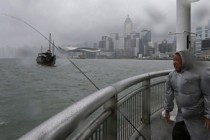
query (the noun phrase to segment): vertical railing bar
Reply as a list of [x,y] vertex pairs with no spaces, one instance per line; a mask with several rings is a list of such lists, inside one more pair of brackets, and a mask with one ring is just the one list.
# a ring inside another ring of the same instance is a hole
[[[158,97],[158,103],[157,107],[158,105],[158,111],[160,107],[160,99],[161,101],[160,96],[160,91],[158,89],[157,93]],[[157,88],[161,85],[157,85],[156,88]]]
[[156,94],[154,92],[154,87],[152,87],[154,86],[150,87],[150,91],[152,96],[151,97],[152,101],[151,99],[151,110],[152,108],[151,112],[155,111],[156,105]]
[[154,99],[153,95],[154,97],[153,87],[150,87],[150,94],[149,92],[150,96],[150,100],[151,98],[150,103],[150,113],[152,113],[152,107],[153,109],[152,104],[154,101],[153,97]]
[[[128,118],[131,122],[132,121],[131,118],[131,112],[130,108],[131,110],[132,98],[130,98],[129,103],[129,110],[128,108],[129,111]],[[128,122],[129,128],[129,133],[128,137],[130,137],[131,132],[132,128],[130,124]]]
[[[117,134],[118,132],[117,136],[117,140],[120,139],[120,117],[118,111],[117,113]],[[118,110],[120,110],[120,106],[118,104]]]
[[137,110],[136,123],[137,127],[138,125],[138,118],[142,117],[140,115],[140,106],[139,102],[140,98],[139,99],[140,95],[140,93],[139,91],[137,98],[137,102],[136,100],[137,104]]
[[156,107],[154,111],[153,112],[153,113],[157,111],[158,107],[158,92],[156,90],[157,86],[153,86],[154,92],[155,96],[156,94],[155,103],[155,107]]
[[99,137],[97,136],[99,135],[98,132],[99,131],[97,127],[96,132],[96,140],[98,140]]
[[[122,121],[122,125],[121,123],[122,127],[122,132],[121,130],[122,135],[122,139],[124,139],[124,127],[125,129],[124,125],[124,121],[121,115],[122,114],[120,114]],[[124,112],[123,107],[124,109],[124,102],[122,105],[122,112]]]
[[[126,134],[126,140],[128,137],[128,130],[127,132],[128,128],[128,122],[124,119],[126,123],[126,129],[127,127]],[[125,113],[127,117],[128,115],[128,109],[127,111],[128,105],[128,101],[126,101],[126,113]]]
[[135,128],[136,126],[136,119],[137,109],[136,96],[138,94],[137,92],[134,99],[136,100],[134,100],[135,106],[136,107],[135,110],[134,116],[135,114],[134,122]]
[[136,115],[135,122],[135,126],[138,126],[137,122],[138,118],[139,114],[138,116],[139,112],[138,103],[138,99],[139,91],[136,96]]
[[[132,96],[130,100],[130,104],[129,111],[130,109],[129,114],[129,119],[131,122],[132,124]],[[131,124],[129,124],[129,129],[130,127],[129,131],[130,129],[129,136],[129,138],[132,132],[133,126],[132,128]]]
[[104,139],[104,122],[102,125],[102,139]]
[[[128,99],[127,104],[127,114],[129,121],[130,119],[130,113],[129,108],[128,110],[130,103]],[[127,132],[127,138],[129,138],[130,130],[130,123],[129,125],[128,121],[126,121],[127,123],[127,130],[128,134]]]
[[[119,128],[120,134],[120,136],[118,140],[121,140],[122,138],[123,128],[122,130],[123,126],[122,117],[120,113],[118,112],[120,118],[119,125],[120,130]],[[122,111],[122,103],[120,106],[120,111]]]
[[[126,127],[126,123],[124,117],[123,120],[123,127],[124,127],[123,131],[124,135],[124,140],[126,136],[126,130],[125,132]],[[124,106],[123,109],[124,113],[126,113],[125,110],[126,106],[126,102],[124,102]]]
[[[160,108],[164,107],[163,106],[162,101],[163,103],[163,94],[164,94],[161,89],[160,94],[160,98],[161,96],[160,103]],[[161,85],[162,88],[163,84],[163,82]]]
[[[130,112],[131,102],[131,97],[128,102],[128,107],[129,105],[128,112],[128,119],[131,120],[131,115],[130,114],[131,110]],[[128,138],[129,138],[131,131],[131,126],[128,122],[128,127],[129,125],[128,130]]]
[[153,100],[154,100],[153,105],[153,114],[155,112],[157,107],[157,104],[158,100],[157,102],[158,98],[156,92],[156,87],[154,86],[152,86],[152,91],[154,96],[152,97],[154,97]]
[[[132,108],[131,115],[131,123],[134,124],[134,113],[133,115],[134,111],[134,96],[132,96],[132,100],[131,107],[132,105],[131,110]],[[131,125],[132,130],[131,128],[131,135],[134,131],[134,129]]]
[[152,89],[153,89],[154,99],[153,98],[154,102],[153,113],[157,110],[157,106],[158,102],[157,104],[158,100],[157,102],[158,98],[157,94],[155,90],[155,86],[153,86]]
[[[131,97],[128,101],[128,110],[127,108],[128,112],[128,119],[131,120],[130,114],[131,110],[130,112],[131,102]],[[131,126],[128,122],[128,138],[129,138],[131,131]]]
[[[124,118],[122,118],[122,126],[123,132],[122,130],[123,138],[124,140],[125,137],[125,131],[124,133],[125,129]],[[124,109],[125,103],[125,101],[122,105],[123,108],[121,109]],[[120,116],[122,117],[121,113]],[[124,112],[124,110],[121,111]]]
[[[123,122],[121,114],[119,114],[120,118],[120,140],[123,138]],[[120,110],[121,108],[121,112],[123,112],[122,109],[122,105],[123,105],[122,103]],[[119,113],[119,112],[118,111],[118,113]]]
[[[163,92],[162,97],[162,101],[164,98],[166,86],[166,81],[163,86],[164,93],[163,91],[162,94]],[[164,104],[164,103],[163,101],[162,104],[162,108]]]
[[151,112],[153,113],[154,112],[155,104],[155,98],[154,91],[154,87],[151,87]]
[[91,140],[95,140],[93,138],[93,133],[91,136]]
[[138,122],[138,126],[140,126],[140,124],[142,116],[142,111],[141,110],[142,106],[142,102],[141,99],[142,101],[141,94],[142,96],[141,92],[142,94],[142,90],[139,94],[139,113]]
[[97,135],[98,139],[99,140],[100,140],[100,125],[97,132],[98,136]]
[[[158,89],[158,110],[159,110],[161,105],[160,104],[161,96],[160,92],[161,93]],[[158,85],[156,86],[158,87],[162,85],[160,84]]]
[[[161,93],[160,95],[161,91],[161,90],[157,90],[158,94],[157,92],[158,96],[158,111],[160,108],[161,104],[160,100],[161,102]],[[158,89],[158,87],[161,87],[161,83],[157,85],[156,88]]]
[[[156,91],[157,93],[156,92],[157,96],[157,109],[155,110],[156,112],[159,108],[159,99],[160,101],[159,96],[159,91]],[[154,86],[157,88],[158,86],[159,85]]]
[[[128,99],[127,108],[127,115],[129,120],[130,120],[130,113],[129,109],[130,107],[130,103]],[[130,132],[130,128],[131,128],[129,123],[128,122],[128,121],[126,121],[127,123],[128,128],[127,126],[128,130],[127,138],[129,138]]]
[[105,120],[102,125],[103,129],[102,130],[102,134],[104,140],[105,138],[105,127],[104,129],[105,125],[106,120]]
[[137,113],[136,120],[136,125],[138,128],[139,124],[138,126],[139,118],[141,118],[140,113],[140,103],[139,105],[140,97],[140,92],[138,92],[137,99],[136,103],[137,101],[137,111],[136,115]]
[[[132,119],[133,117],[132,122],[132,123],[136,128],[135,123],[135,96],[133,94],[133,108],[132,106],[133,110],[132,112],[134,112],[132,114]],[[136,130],[132,127],[133,129],[132,133]]]
[[93,139],[94,140],[95,140],[95,131],[92,135]]
[[[126,123],[124,118],[123,117],[124,130],[124,140],[126,137]],[[125,110],[126,106],[126,101],[124,104],[124,111],[126,114]]]
[[162,106],[162,104],[163,100],[162,102],[163,97],[163,93],[162,86],[163,88],[163,84],[164,83],[160,84],[160,98],[161,96],[160,103],[160,109]]
[[[143,90],[140,95],[140,99],[141,97],[140,102],[141,100],[140,105],[141,105],[140,110],[141,115],[139,123],[140,122],[142,122],[142,116],[143,118],[142,113],[142,109],[143,101],[142,103],[143,97],[142,99],[143,92]],[[140,123],[139,125],[141,125]]]
[[157,93],[156,92],[157,96],[157,110],[155,111],[159,110],[160,100],[160,93],[159,95],[160,91],[158,89],[159,85],[160,84],[156,85],[155,84],[155,89]]
[[153,86],[152,88],[154,91],[153,90],[154,97],[153,101],[154,99],[154,111],[153,111],[154,113],[157,109],[157,103],[158,105],[157,101],[158,99],[157,92],[155,92],[155,91],[155,87]]
[[101,140],[101,124],[99,127],[99,140]]
[[138,126],[138,121],[140,117],[141,119],[140,112],[140,107],[139,103],[140,99],[140,92],[138,92],[137,98],[136,103],[137,101],[137,111],[136,115],[137,113],[136,120],[136,126]]
[[157,107],[157,99],[158,101],[157,96],[154,85],[152,88],[154,97],[153,100],[154,101],[153,112],[155,112]]
[[164,90],[163,86],[164,87],[163,83],[164,84],[163,82],[160,86],[161,88],[160,94],[161,92],[160,97],[161,97],[160,106],[161,108],[163,106],[162,101],[163,103],[163,92],[162,87]]
[[[164,99],[165,92],[166,86],[166,81],[163,86],[163,91],[165,91],[161,93],[164,93],[162,95],[162,99]],[[162,102],[162,107],[164,103],[165,102]]]
[[[132,99],[133,101],[132,96],[130,100],[130,104],[129,111],[130,109],[129,114],[129,119],[131,122],[132,124]],[[129,124],[129,129],[130,127],[129,131],[130,129],[129,136],[129,138],[132,132],[133,127],[132,127],[130,123]]]
[[106,128],[107,130],[106,125],[107,121],[106,123],[107,119],[104,123],[103,128],[103,136],[104,138],[102,139],[106,139],[106,134],[107,136],[106,132]]
[[[161,107],[162,96],[161,95],[162,90],[158,90],[159,100],[159,108],[158,109],[162,108]],[[162,86],[161,82],[159,85],[158,83],[158,87],[162,87]]]

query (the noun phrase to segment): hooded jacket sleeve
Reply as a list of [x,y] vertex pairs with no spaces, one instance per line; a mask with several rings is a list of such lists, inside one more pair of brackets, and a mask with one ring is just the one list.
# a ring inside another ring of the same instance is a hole
[[174,101],[173,103],[174,97],[174,93],[171,83],[171,79],[173,72],[170,72],[166,81],[166,90],[164,102],[164,109],[167,111],[171,112],[173,110],[174,106]]
[[204,116],[209,119],[210,119],[210,69],[207,69],[203,75],[202,74],[201,81],[201,89],[203,94],[204,100]]

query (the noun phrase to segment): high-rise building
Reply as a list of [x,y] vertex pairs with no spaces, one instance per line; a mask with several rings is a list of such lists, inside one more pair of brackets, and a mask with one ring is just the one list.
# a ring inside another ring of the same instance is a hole
[[110,38],[112,39],[113,45],[113,49],[116,50],[114,49],[119,49],[119,33],[110,33]]
[[208,27],[210,30],[210,19],[208,22]]
[[142,41],[140,45],[140,50],[142,50],[144,51],[140,53],[143,53],[142,56],[149,56],[149,49],[150,51],[149,47],[149,43],[151,43],[151,31],[149,30],[142,30],[141,37],[141,41]]
[[162,53],[167,53],[168,54],[173,52],[173,43],[168,43],[168,41],[166,40],[162,40],[162,42],[163,43],[159,44],[159,52]]
[[113,43],[111,38],[107,36],[102,36],[101,42],[100,40],[99,43],[99,49],[101,49],[103,51],[113,51]]
[[202,48],[202,40],[210,39],[210,21],[209,19],[208,24],[207,26],[202,26],[204,27],[201,26],[196,28],[196,35],[197,33],[196,40],[196,46],[195,51],[197,54],[201,54]]
[[133,24],[129,16],[130,15],[128,15],[124,23],[124,32],[125,36],[130,35],[133,31]]

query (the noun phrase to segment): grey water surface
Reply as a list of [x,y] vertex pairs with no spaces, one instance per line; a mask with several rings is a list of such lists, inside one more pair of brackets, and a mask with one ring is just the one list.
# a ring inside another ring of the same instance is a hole
[[[58,59],[55,67],[40,66],[36,64],[35,59],[28,58],[26,59],[0,59],[0,132],[0,140],[14,140],[18,138],[47,119],[79,100],[98,90],[66,59]],[[120,80],[133,76],[149,72],[169,69],[173,68],[171,60],[147,60],[125,59],[76,59],[72,60],[99,88],[103,88]]]

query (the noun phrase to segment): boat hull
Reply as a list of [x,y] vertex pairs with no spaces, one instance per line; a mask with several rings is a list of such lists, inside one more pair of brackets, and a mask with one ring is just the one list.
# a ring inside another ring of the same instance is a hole
[[47,56],[45,55],[40,54],[36,59],[37,64],[49,66],[54,66],[56,61],[56,55]]

